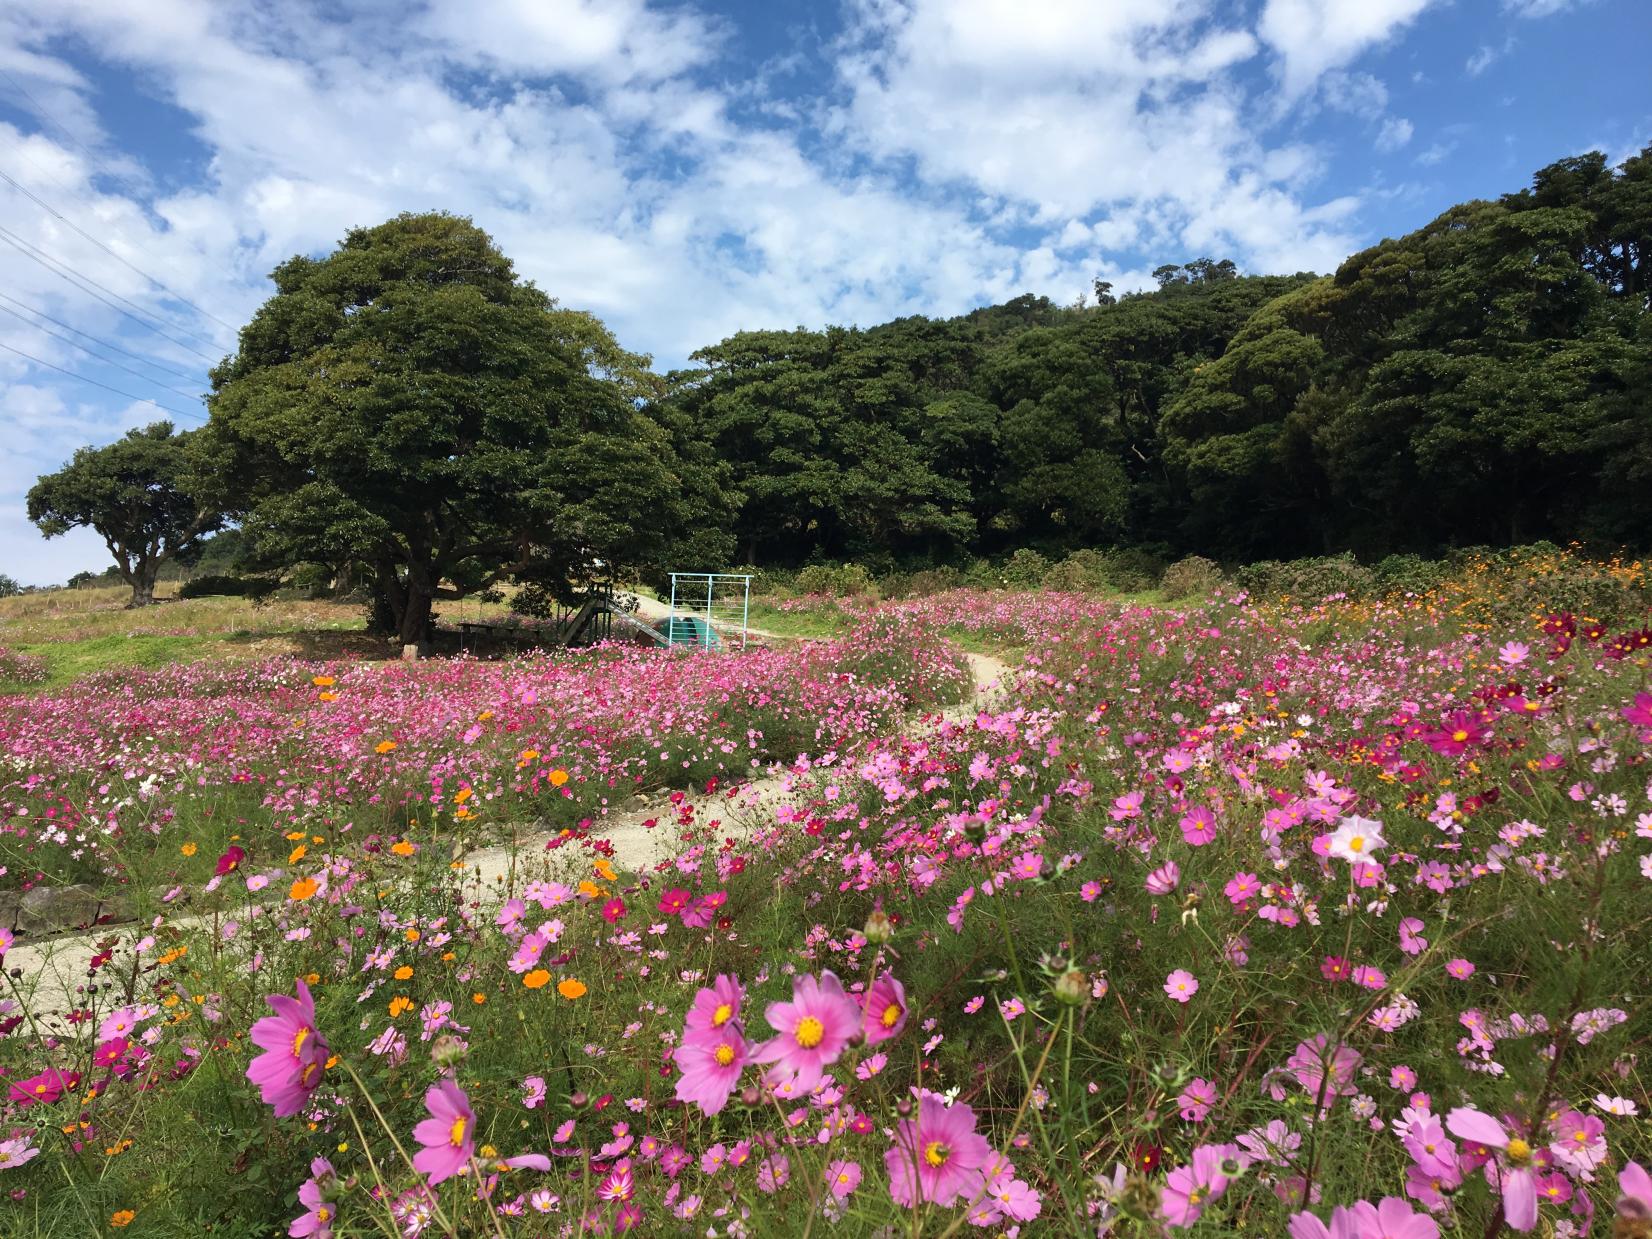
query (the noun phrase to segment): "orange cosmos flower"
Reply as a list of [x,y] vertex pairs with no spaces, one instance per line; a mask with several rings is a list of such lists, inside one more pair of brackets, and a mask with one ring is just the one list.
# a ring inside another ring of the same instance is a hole
[[415,844],[406,840],[401,840],[391,846],[391,850],[395,855],[406,857],[414,855],[417,849]]
[[300,902],[308,900],[316,894],[319,888],[318,882],[314,878],[306,877],[293,882],[288,894],[291,900]]
[[326,675],[313,677],[312,682],[314,686],[322,688],[328,688],[333,686],[336,682],[333,676]]
[[551,772],[549,776],[549,780],[553,787],[561,787],[568,782],[569,776],[565,770],[558,769]]
[[568,978],[559,982],[557,988],[560,995],[569,1000],[575,1000],[585,995],[588,991],[587,985],[576,979]]
[[401,1014],[411,1009],[413,1005],[412,1001],[404,996],[396,996],[391,1001],[388,1008],[391,1018],[397,1018]]
[[375,746],[375,751],[380,754],[386,754],[394,751],[397,747],[397,742],[390,740],[384,740]]
[[550,973],[544,969],[534,969],[523,976],[523,983],[525,987],[536,990],[546,985],[550,980]]

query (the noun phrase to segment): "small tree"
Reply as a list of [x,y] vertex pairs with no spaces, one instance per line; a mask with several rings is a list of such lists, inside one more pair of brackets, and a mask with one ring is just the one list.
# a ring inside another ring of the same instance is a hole
[[0,598],[15,596],[24,592],[23,588],[15,579],[4,573],[0,573]]
[[203,537],[221,526],[223,517],[217,508],[194,497],[189,456],[191,432],[175,433],[171,422],[161,421],[133,431],[108,446],[80,448],[61,471],[41,477],[27,495],[27,515],[48,539],[80,527],[92,527],[103,537],[121,577],[132,588],[131,608],[153,603],[155,582],[162,565],[176,558],[187,558]]

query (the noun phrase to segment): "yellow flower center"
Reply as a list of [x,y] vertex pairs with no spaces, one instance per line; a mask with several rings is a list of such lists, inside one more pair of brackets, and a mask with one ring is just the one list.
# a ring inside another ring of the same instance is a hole
[[1452,735],[1452,739],[1457,742],[1465,742],[1468,738],[1469,734],[1466,730],[1458,729]]
[[1518,1138],[1511,1138],[1505,1148],[1511,1161],[1518,1163],[1524,1162],[1530,1158],[1532,1153],[1531,1147],[1525,1140]]
[[926,1144],[923,1154],[925,1161],[932,1167],[939,1168],[945,1165],[951,1154],[951,1149],[947,1144],[941,1141],[931,1141]]
[[468,1120],[464,1115],[454,1119],[449,1134],[449,1143],[456,1148],[463,1146]]
[[724,1043],[718,1045],[714,1053],[714,1058],[718,1065],[726,1067],[732,1063],[735,1057],[735,1053],[731,1045]]
[[1200,1190],[1194,1187],[1188,1194],[1188,1201],[1191,1206],[1196,1206],[1200,1204],[1204,1198],[1204,1193]]
[[1348,846],[1350,850],[1357,853],[1362,852],[1365,845],[1365,838],[1361,835],[1351,836],[1348,842]]
[[901,1010],[897,1004],[891,1002],[885,1009],[881,1017],[881,1022],[884,1028],[893,1028],[900,1018]]
[[303,1046],[310,1034],[310,1030],[306,1025],[298,1029],[293,1038],[292,1047],[292,1054],[295,1058],[299,1057]]
[[325,1223],[329,1221],[333,1215],[331,1210],[323,1204],[316,1211],[316,1216],[321,1223]]
[[712,1015],[712,1023],[714,1027],[720,1027],[732,1018],[733,1012],[731,1005],[727,1003],[720,1003]]
[[799,1046],[806,1049],[815,1048],[822,1042],[825,1030],[822,1022],[814,1016],[805,1016],[797,1025],[794,1032],[794,1038]]

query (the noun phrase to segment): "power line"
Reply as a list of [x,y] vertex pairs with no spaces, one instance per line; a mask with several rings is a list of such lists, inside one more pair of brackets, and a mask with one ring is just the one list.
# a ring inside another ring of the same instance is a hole
[[13,316],[29,326],[82,351],[100,361],[137,377],[146,382],[190,399],[200,399],[199,395],[167,384],[113,359],[102,355],[89,347],[51,330],[31,322],[16,310],[0,305],[0,311]]
[[158,362],[147,356],[130,351],[117,344],[85,332],[49,315],[26,303],[0,291],[0,301],[5,301],[57,326],[90,340],[104,348],[131,358],[160,371],[185,380],[193,379],[194,375]]
[[1,169],[0,178],[38,205],[50,215],[145,279],[179,303],[190,308],[203,317],[211,320],[232,331],[237,330],[234,326],[185,298],[156,277],[141,269],[67,217],[45,200]]
[[39,358],[1,342],[0,348],[19,356],[30,362],[53,370],[128,399],[153,405],[158,408],[182,417],[196,418],[204,423],[207,419],[199,414],[174,408],[147,396],[142,396],[127,392]]
[[[216,364],[214,358],[164,330],[135,303],[83,274],[0,226],[0,238],[43,267],[78,287],[144,327],[210,363]],[[115,300],[125,302],[132,310],[122,308]],[[105,296],[92,290],[99,289]]]

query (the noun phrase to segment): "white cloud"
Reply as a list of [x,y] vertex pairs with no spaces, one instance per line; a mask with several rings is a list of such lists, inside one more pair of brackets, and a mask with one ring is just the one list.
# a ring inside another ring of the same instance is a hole
[[1282,57],[1281,82],[1283,98],[1288,102],[1306,95],[1325,73],[1352,63],[1359,55],[1397,35],[1435,0],[1266,0],[1259,25],[1260,37]]
[[1388,153],[1401,149],[1411,140],[1414,131],[1412,123],[1408,119],[1397,117],[1390,117],[1385,119],[1378,133],[1375,143],[1377,151]]
[[1506,13],[1519,18],[1536,19],[1551,16],[1591,1],[1592,0],[1503,0],[1502,9]]
[[1472,77],[1479,76],[1496,61],[1511,53],[1517,45],[1516,37],[1510,35],[1499,45],[1483,45],[1465,61],[1465,71]]
[[[327,251],[349,227],[434,207],[471,215],[549,293],[603,315],[626,343],[671,364],[735,329],[953,313],[1030,290],[1068,302],[1098,274],[1122,289],[1145,285],[1156,261],[1232,256],[1248,270],[1331,269],[1357,241],[1354,196],[1315,200],[1325,154],[1305,141],[1269,139],[1271,101],[1245,75],[1265,46],[1277,55],[1285,94],[1323,87],[1325,102],[1378,124],[1387,90],[1354,61],[1412,21],[1428,0],[1269,0],[1257,33],[1215,0],[850,0],[844,41],[826,50],[837,79],[821,98],[769,96],[798,67],[785,53],[767,66],[730,65],[731,29],[693,7],[629,0],[363,0],[348,6],[244,0],[12,0],[0,14],[0,62],[63,127],[23,133],[0,124],[0,166],[132,261],[229,323],[243,322],[268,293],[267,271],[293,253]],[[0,501],[0,568],[34,563],[44,580],[85,565],[27,538],[14,516],[25,484],[85,441],[104,442],[153,415],[6,358],[0,376],[15,379],[0,410],[7,439],[27,422],[28,449],[12,455]],[[163,188],[100,127],[98,83],[61,57],[67,47],[86,62],[114,64],[181,114],[205,161],[202,176]],[[85,330],[200,376],[201,357],[154,336],[0,244],[0,289]],[[144,280],[8,189],[0,197],[6,227],[173,322],[184,313]],[[85,360],[37,329],[0,321],[0,340],[75,369]],[[215,355],[233,345],[232,332],[193,318]],[[33,383],[62,404],[44,414],[16,394]],[[1402,146],[1410,124],[1390,117],[1376,140]]]

